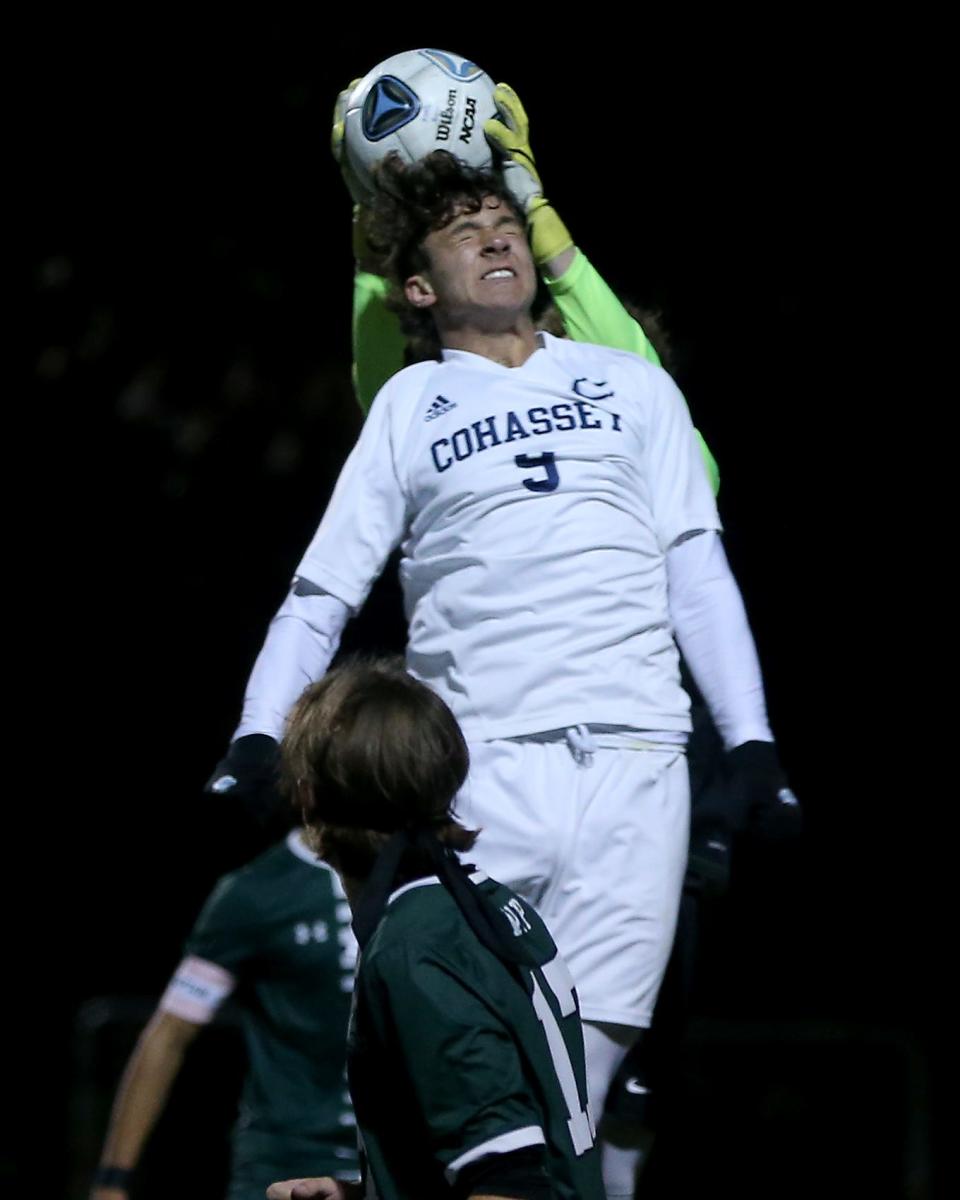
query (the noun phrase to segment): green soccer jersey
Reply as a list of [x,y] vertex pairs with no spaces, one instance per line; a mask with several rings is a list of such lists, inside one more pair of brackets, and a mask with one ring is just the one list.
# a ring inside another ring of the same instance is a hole
[[249,1065],[233,1140],[232,1195],[261,1194],[269,1181],[301,1175],[354,1175],[357,1163],[355,1122],[345,1085],[345,1046],[356,957],[349,907],[337,876],[305,847],[296,831],[285,841],[218,882],[186,943],[187,954],[218,965],[234,976],[248,1053]]
[[416,881],[394,892],[381,923],[361,956],[348,1049],[348,1069],[361,1137],[368,1187],[379,1200],[449,1200],[459,1172],[487,1156],[545,1144],[552,1194],[558,1200],[603,1200],[599,1161],[587,1100],[580,1014],[570,976],[539,916],[508,889],[477,872],[473,877],[483,898],[502,914],[506,932],[524,940],[539,967],[509,968],[478,941],[451,896],[435,877]]

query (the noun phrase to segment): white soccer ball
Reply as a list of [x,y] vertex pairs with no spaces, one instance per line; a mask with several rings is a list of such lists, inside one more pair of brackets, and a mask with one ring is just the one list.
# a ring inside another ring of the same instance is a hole
[[415,162],[438,148],[448,151],[475,168],[491,167],[492,153],[483,132],[484,121],[497,114],[493,99],[494,83],[480,67],[459,55],[432,49],[418,49],[397,54],[377,65],[360,80],[348,98],[344,118],[344,143],[348,160],[361,185],[372,193],[372,168],[394,150],[404,161]]

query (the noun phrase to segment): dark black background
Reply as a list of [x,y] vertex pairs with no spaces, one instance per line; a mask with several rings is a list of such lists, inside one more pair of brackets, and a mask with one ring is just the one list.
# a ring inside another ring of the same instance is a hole
[[[928,870],[919,858],[932,798],[918,782],[906,790],[898,768],[917,729],[912,709],[891,704],[891,672],[921,605],[904,563],[889,582],[889,562],[904,550],[888,516],[904,480],[889,470],[891,405],[903,406],[896,288],[887,272],[888,146],[900,137],[899,115],[868,42],[782,15],[777,27],[726,18],[712,26],[614,25],[600,14],[521,23],[505,11],[407,20],[394,31],[351,17],[348,32],[333,32],[327,19],[174,19],[159,10],[152,16],[74,20],[35,32],[36,65],[28,84],[27,342],[36,397],[29,455],[39,478],[28,544],[40,583],[37,609],[49,658],[28,683],[39,778],[60,781],[52,793],[41,785],[34,834],[51,853],[28,888],[57,927],[57,985],[43,1037],[51,1052],[43,1095],[55,1146],[66,1123],[71,1033],[77,1007],[94,995],[159,992],[202,897],[242,848],[199,791],[234,727],[247,671],[361,421],[349,388],[350,206],[327,150],[330,110],[338,88],[388,54],[420,43],[465,51],[524,97],[546,190],[597,267],[626,296],[662,308],[678,354],[677,378],[720,465],[727,546],[754,624],[782,755],[809,817],[805,851],[751,866],[706,1010],[741,1019],[783,1020],[900,1031],[926,1049]],[[389,643],[397,618],[384,599],[364,628]],[[58,1179],[68,1164],[47,1142],[47,1169]],[[881,562],[874,531],[881,525],[887,553]],[[838,1162],[843,1140],[823,1152]]]

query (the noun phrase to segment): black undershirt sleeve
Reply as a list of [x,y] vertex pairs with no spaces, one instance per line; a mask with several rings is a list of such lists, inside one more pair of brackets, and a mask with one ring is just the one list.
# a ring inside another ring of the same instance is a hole
[[516,1150],[509,1153],[487,1155],[458,1172],[454,1193],[458,1200],[466,1200],[475,1195],[488,1195],[508,1197],[512,1200],[555,1200],[555,1193],[548,1176],[545,1146],[540,1145]]

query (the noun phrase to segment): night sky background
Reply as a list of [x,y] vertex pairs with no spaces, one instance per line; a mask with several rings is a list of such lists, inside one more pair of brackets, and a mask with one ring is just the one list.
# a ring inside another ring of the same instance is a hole
[[[924,605],[901,573],[892,599],[868,527],[909,558],[877,499],[904,486],[887,470],[880,415],[900,394],[889,368],[896,297],[878,262],[877,199],[898,117],[871,75],[869,46],[782,17],[778,28],[719,19],[713,27],[610,26],[608,18],[544,28],[489,9],[481,16],[382,23],[344,16],[336,34],[327,20],[126,18],[61,22],[43,32],[31,81],[25,293],[38,477],[28,553],[41,583],[37,612],[52,659],[27,685],[41,735],[33,764],[68,787],[40,798],[32,835],[52,844],[39,879],[42,920],[59,922],[55,983],[44,1019],[43,1148],[22,1137],[6,1171],[42,1160],[54,1196],[81,1175],[75,1130],[74,1019],[97,995],[156,997],[177,959],[181,941],[216,876],[253,848],[200,790],[236,725],[246,674],[361,423],[350,387],[351,207],[328,151],[329,113],[339,88],[392,52],[426,44],[466,53],[522,95],[547,193],[594,264],[623,295],[661,309],[677,355],[676,377],[719,464],[727,547],[755,627],[780,754],[808,817],[803,847],[769,856],[745,849],[741,880],[721,916],[698,1012],[704,1019],[805,1029],[823,1065],[816,1083],[788,1082],[780,1109],[761,1115],[770,1167],[847,1195],[879,1145],[887,1157],[863,1194],[901,1196],[908,1109],[927,1111],[930,971],[925,929],[934,874],[920,859],[934,797],[925,786],[900,782],[915,713],[888,705],[892,651]],[[350,644],[395,646],[402,632],[392,588],[379,588]],[[785,1183],[766,1190],[743,1163],[755,1148],[744,1098],[740,1143],[722,1180],[746,1194],[793,1195]]]

